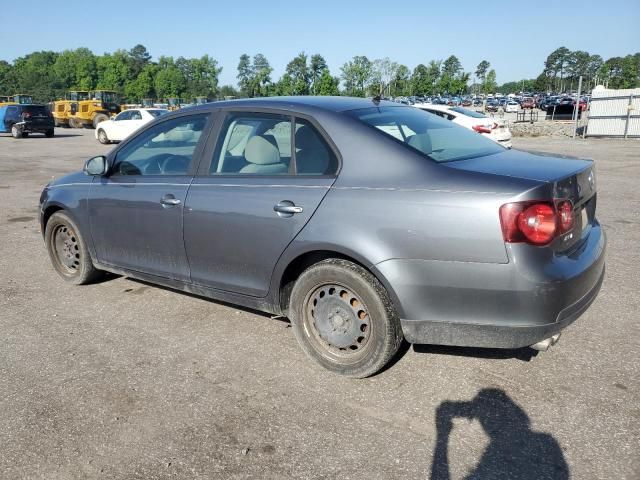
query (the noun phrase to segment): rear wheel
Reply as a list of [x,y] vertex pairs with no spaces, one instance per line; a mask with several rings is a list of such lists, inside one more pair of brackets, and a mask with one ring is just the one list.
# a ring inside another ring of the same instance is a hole
[[69,127],[74,128],[81,128],[82,126],[82,125],[76,118],[72,117],[69,120]]
[[111,142],[110,141],[104,129],[99,129],[98,132],[98,139],[100,143],[104,144],[108,144]]
[[49,218],[45,230],[45,243],[54,268],[59,275],[67,282],[78,285],[90,283],[100,277],[102,272],[94,267],[85,242],[77,226],[65,212],[59,210]]
[[316,264],[304,271],[296,282],[291,294],[289,310],[294,333],[302,348],[308,356],[328,370],[350,377],[362,378],[372,375],[384,367],[397,352],[403,339],[399,321],[387,292],[380,282],[369,272],[358,265],[342,259],[329,259]]
[[11,133],[13,137],[14,138],[18,139],[23,138],[24,134],[21,127],[17,126],[18,125],[13,125],[11,128]]
[[97,125],[101,122],[108,120],[108,116],[104,114],[96,114],[93,120],[92,125],[93,123],[93,128],[97,128]]

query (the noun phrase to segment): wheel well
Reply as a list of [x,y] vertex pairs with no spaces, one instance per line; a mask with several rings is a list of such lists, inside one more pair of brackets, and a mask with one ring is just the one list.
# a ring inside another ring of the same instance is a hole
[[375,276],[376,275],[360,262],[346,255],[333,251],[321,250],[323,251],[314,251],[303,254],[293,260],[284,271],[280,281],[279,296],[280,304],[279,304],[281,312],[286,316],[288,309],[290,297],[295,282],[298,278],[306,269],[315,264],[327,259],[334,258],[347,260],[360,266]]
[[43,216],[43,221],[42,229],[44,235],[49,218],[54,214],[54,213],[63,209],[62,207],[53,205],[55,206],[50,206],[44,211]]

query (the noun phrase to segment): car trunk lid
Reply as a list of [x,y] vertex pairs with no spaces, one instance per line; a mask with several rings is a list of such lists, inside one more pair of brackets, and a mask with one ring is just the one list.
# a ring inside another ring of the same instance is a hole
[[447,163],[446,166],[457,169],[530,180],[539,181],[540,185],[527,192],[527,199],[546,201],[570,200],[573,205],[574,225],[572,229],[556,238],[549,246],[555,251],[567,251],[588,234],[589,227],[594,222],[596,203],[596,187],[592,161],[559,156],[553,156],[510,150],[498,154]]

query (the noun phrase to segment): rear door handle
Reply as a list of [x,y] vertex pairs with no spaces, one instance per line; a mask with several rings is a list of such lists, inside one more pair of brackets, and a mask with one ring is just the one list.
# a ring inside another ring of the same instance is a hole
[[168,207],[180,205],[181,204],[181,200],[176,198],[171,194],[167,194],[162,197],[160,202],[164,207]]
[[286,200],[280,202],[274,206],[274,211],[278,213],[279,216],[284,217],[289,217],[295,214],[303,212],[303,207],[296,206],[293,202]]

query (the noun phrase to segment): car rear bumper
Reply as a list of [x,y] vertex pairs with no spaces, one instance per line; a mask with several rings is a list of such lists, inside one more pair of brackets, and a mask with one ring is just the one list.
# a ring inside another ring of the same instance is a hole
[[491,264],[394,259],[378,264],[377,268],[389,283],[396,298],[404,336],[410,343],[502,348],[516,348],[534,344],[559,332],[578,318],[596,298],[604,277],[605,266],[604,257],[606,242],[601,226],[595,224],[582,246],[571,256],[554,258],[548,264],[511,262],[507,264]]

